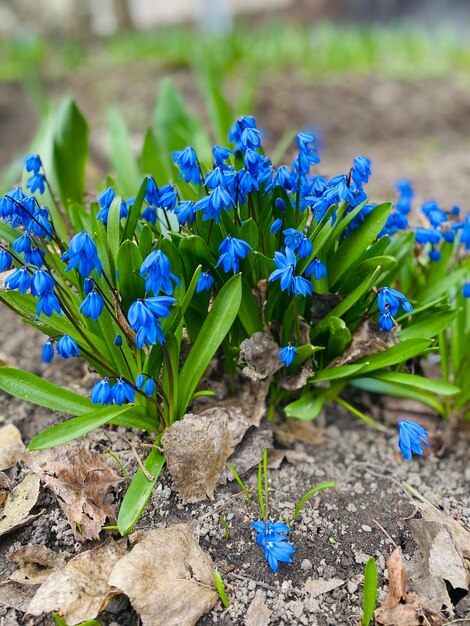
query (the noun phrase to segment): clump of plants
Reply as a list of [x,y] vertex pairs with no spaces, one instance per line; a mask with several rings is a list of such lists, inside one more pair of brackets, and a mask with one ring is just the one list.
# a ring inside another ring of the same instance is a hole
[[[314,136],[304,131],[295,136],[296,155],[288,165],[273,164],[263,150],[263,135],[252,116],[239,117],[229,128],[228,144],[210,147],[202,129],[184,110],[172,87],[165,87],[154,127],[147,133],[139,165],[133,158],[121,118],[111,114],[113,161],[117,179],[109,178],[92,198],[84,192],[88,135],[84,119],[71,101],[63,106],[46,149],[25,159],[24,185],[13,188],[0,199],[0,269],[3,273],[0,300],[46,336],[42,354],[45,363],[81,356],[100,377],[88,399],[25,371],[0,367],[0,387],[9,393],[74,417],[41,433],[30,444],[31,450],[63,444],[107,423],[136,428],[155,434],[155,445],[145,461],[146,475],[138,469],[124,500],[128,519],[137,520],[166,460],[157,446],[164,430],[183,417],[196,396],[210,393],[210,380],[199,386],[212,359],[216,357],[225,377],[236,376],[241,342],[259,332],[267,334],[278,344],[279,370],[272,380],[269,396],[271,412],[283,406],[288,417],[314,420],[326,400],[338,402],[374,426],[374,422],[342,397],[346,385],[416,397],[440,407],[437,397],[457,394],[467,352],[456,354],[452,377],[442,357],[443,383],[409,372],[407,364],[437,349],[446,355],[448,319],[459,320],[469,338],[468,316],[462,321],[462,299],[453,292],[461,287],[469,261],[459,250],[468,244],[469,221],[452,223],[453,242],[441,243],[441,257],[422,261],[422,233],[403,230],[403,205],[369,203],[365,189],[372,165],[366,157],[355,157],[348,172],[327,178],[314,173],[319,160]],[[283,381],[297,377],[302,383],[286,387]],[[218,128],[223,129],[228,115],[218,115]],[[224,105],[212,92],[219,114]],[[455,267],[451,285],[446,267]],[[417,452],[421,447],[408,442],[408,449]]]

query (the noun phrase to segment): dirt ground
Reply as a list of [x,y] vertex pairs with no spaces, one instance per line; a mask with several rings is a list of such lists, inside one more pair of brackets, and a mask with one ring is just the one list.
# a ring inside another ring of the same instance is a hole
[[[337,487],[308,502],[291,535],[297,551],[292,566],[281,566],[278,575],[269,571],[249,525],[259,514],[255,503],[248,509],[243,499],[232,497],[240,490],[233,484],[217,489],[215,501],[183,506],[173,489],[166,470],[138,527],[143,529],[203,518],[196,526],[202,548],[208,551],[224,577],[231,604],[226,611],[219,606],[199,621],[198,625],[242,626],[252,600],[258,591],[271,612],[270,626],[358,624],[361,616],[363,569],[369,556],[375,556],[379,571],[379,603],[387,590],[386,561],[396,542],[402,549],[407,562],[420,556],[408,520],[416,513],[416,506],[402,484],[408,483],[446,514],[470,529],[470,471],[468,467],[468,441],[460,436],[450,452],[399,464],[396,453],[396,436],[377,433],[332,405],[317,422],[325,430],[326,442],[314,447],[296,442],[295,450],[306,453],[311,460],[270,471],[272,516],[290,515],[300,496],[321,481],[337,480]],[[367,78],[337,79],[309,86],[294,74],[281,83],[264,76],[256,109],[259,126],[267,131],[267,152],[287,128],[314,127],[320,136],[321,173],[345,172],[354,156],[361,153],[373,159],[374,177],[369,187],[375,200],[389,199],[395,180],[406,177],[413,181],[421,200],[433,197],[447,207],[458,204],[468,211],[468,179],[470,168],[470,87],[455,78],[409,83]],[[138,144],[145,126],[150,123],[153,101],[162,77],[151,68],[141,70],[131,90],[128,83],[129,67],[114,72],[112,80],[104,76],[75,76],[68,85],[60,81],[48,86],[53,98],[67,90],[74,92],[92,127],[92,149],[97,167],[103,167],[104,106],[118,101]],[[20,325],[8,310],[1,310],[0,358],[80,391],[84,370],[74,362],[61,363],[44,370],[40,363],[41,338],[29,327]],[[35,523],[0,539],[0,579],[4,579],[14,567],[4,556],[21,545],[40,544],[74,553],[80,549],[53,495],[45,491],[36,509],[44,511]],[[24,150],[35,125],[35,117],[19,86],[11,85],[0,96],[0,133],[2,145],[0,165]],[[26,443],[42,429],[56,422],[59,416],[0,394],[0,424],[16,423]],[[137,435],[119,428],[113,432],[102,429],[90,438],[92,447],[104,446],[118,454],[131,474],[136,467],[130,444]],[[140,620],[123,596],[119,598],[99,618],[104,626],[135,626]],[[0,605],[0,626],[52,624],[52,618],[30,618],[15,608],[15,599]],[[203,113],[203,104],[187,71],[174,71],[174,80],[195,112]],[[308,578],[344,581],[339,587],[315,598],[303,588]],[[470,625],[468,598],[452,594],[454,618]],[[403,404],[392,402],[387,415],[406,418]],[[21,471],[9,470],[13,484],[21,478]],[[219,516],[228,521],[229,535],[227,540]],[[255,471],[246,478],[249,485],[256,485]]]

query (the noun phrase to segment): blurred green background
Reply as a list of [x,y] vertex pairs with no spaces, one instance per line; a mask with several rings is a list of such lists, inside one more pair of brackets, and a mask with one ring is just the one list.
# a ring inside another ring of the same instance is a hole
[[210,126],[211,110],[205,95],[208,81],[225,95],[235,116],[255,113],[259,126],[267,132],[266,149],[277,158],[289,158],[289,139],[301,128],[313,129],[318,135],[322,160],[318,172],[328,175],[347,170],[354,155],[363,154],[373,159],[374,175],[370,188],[375,201],[390,198],[396,178],[407,177],[412,179],[422,200],[433,197],[447,206],[459,202],[466,210],[466,176],[470,171],[470,41],[466,35],[470,21],[470,7],[465,1],[453,0],[446,2],[389,0],[377,3],[366,0],[280,0],[244,2],[240,0],[179,0],[171,3],[143,0],[108,0],[101,2],[42,0],[40,12],[30,0],[12,0],[0,4],[0,162],[4,187],[17,172],[21,156],[28,150],[42,119],[67,95],[74,96],[91,125],[92,166],[89,175],[91,192],[109,168],[108,107],[116,108],[129,126],[132,146],[139,151],[146,127],[151,123],[155,101],[164,79],[169,77],[181,92],[188,108]]

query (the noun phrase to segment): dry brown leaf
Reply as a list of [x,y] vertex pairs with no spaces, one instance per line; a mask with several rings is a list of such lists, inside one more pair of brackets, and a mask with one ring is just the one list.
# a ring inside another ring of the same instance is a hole
[[19,568],[10,575],[9,580],[25,585],[40,585],[56,570],[65,566],[66,562],[66,555],[61,552],[55,552],[45,546],[39,545],[26,545],[19,548],[8,554],[8,559],[13,562],[18,564]]
[[[42,482],[53,491],[73,530],[77,540],[82,541],[86,539],[97,539],[105,522],[114,523],[116,519],[116,507],[114,503],[114,496],[122,479],[108,463],[106,457],[102,454],[89,449],[82,443],[73,442],[67,445],[48,450],[43,450],[29,454],[27,461],[29,465],[40,477]],[[82,533],[78,529],[76,523],[80,525]]]
[[[237,473],[241,476],[255,466],[262,460],[263,450],[267,448],[271,448],[273,438],[272,431],[264,428],[252,428],[245,436],[232,455],[228,460],[234,467]],[[227,480],[230,481],[234,480],[233,472],[226,466],[219,479],[219,484],[226,484]]]
[[329,580],[319,579],[314,579],[310,578],[306,581],[302,591],[306,593],[311,597],[314,598],[319,596],[345,584],[346,581],[341,579],[335,578]]
[[343,354],[332,361],[328,367],[348,364],[367,356],[377,353],[389,348],[398,343],[398,338],[395,333],[382,332],[376,323],[370,320],[365,320],[354,333],[350,344]]
[[311,367],[311,360],[308,360],[298,373],[294,374],[290,376],[281,378],[279,382],[280,386],[285,389],[289,391],[295,391],[303,388],[307,383],[310,378],[314,376],[314,373]]
[[309,421],[293,420],[292,419],[284,422],[276,429],[275,434],[276,439],[283,445],[288,446],[293,445],[297,440],[310,445],[314,446],[322,444],[325,440],[325,433],[324,429]]
[[68,624],[74,625],[84,621],[94,619],[100,611],[104,609],[113,596],[119,593],[116,589],[112,589],[108,583],[108,579],[112,569],[125,554],[125,549],[113,540],[109,540],[92,550],[83,552],[71,559],[65,567],[52,573],[37,591],[28,608],[28,613],[37,616],[45,613],[58,612]]
[[275,449],[269,451],[268,458],[268,467],[271,469],[278,469],[284,460],[293,465],[304,463],[312,464],[314,460],[312,457],[303,452],[294,450],[287,450]]
[[400,548],[396,548],[392,553],[387,564],[389,579],[389,591],[381,607],[376,610],[374,614],[377,624],[381,626],[421,626],[425,624],[432,626],[441,626],[443,622],[440,614],[429,608],[429,600],[412,592],[406,592],[406,573]]
[[180,524],[165,528],[159,528],[152,530],[127,554],[114,567],[109,578],[109,585],[119,589],[128,596],[133,607],[139,614],[144,626],[194,626],[200,617],[209,611],[217,601],[218,595],[214,585],[214,567],[210,556],[199,547],[191,530],[187,525]]
[[0,428],[0,470],[7,469],[15,465],[22,456],[25,450],[20,431],[14,424],[10,424]]
[[30,511],[35,505],[38,499],[40,483],[39,479],[36,475],[31,473],[25,476],[22,482],[17,485],[8,495],[4,506],[0,511],[0,536],[10,532],[26,525],[31,521],[37,518],[41,514],[33,515],[29,515]]
[[240,351],[239,364],[246,364],[242,371],[243,375],[255,382],[263,380],[270,380],[275,373],[284,367],[280,361],[278,353],[279,347],[273,340],[269,334],[260,331],[255,333],[252,337],[243,341],[240,346]]
[[414,503],[420,512],[423,520],[437,522],[443,525],[448,529],[457,549],[464,558],[470,559],[470,532],[463,528],[458,522],[447,516],[430,504],[423,502],[416,502]]
[[[22,613],[26,613],[33,594],[35,590],[29,589],[23,589],[14,583],[8,583],[0,585],[0,607],[5,608],[12,608]],[[2,618],[0,618],[0,623],[3,625]],[[5,621],[5,625],[9,622]]]
[[8,477],[5,473],[0,471],[0,509],[3,508],[7,499],[9,491],[11,490],[11,485],[10,481]]
[[227,413],[217,409],[210,409],[198,415],[186,414],[182,420],[174,423],[171,427],[166,430],[162,438],[162,444],[165,454],[168,469],[173,479],[175,487],[184,502],[198,502],[206,496],[213,499],[214,491],[227,460],[232,453],[234,448],[228,431],[228,425]]
[[272,611],[266,606],[264,596],[260,590],[257,590],[255,595],[247,611],[245,621],[245,626],[269,626]]
[[463,589],[468,590],[469,586],[469,573],[462,557],[457,550],[455,545],[447,529],[443,528],[436,536],[431,546],[429,554],[429,569],[434,573],[450,583],[454,589]]

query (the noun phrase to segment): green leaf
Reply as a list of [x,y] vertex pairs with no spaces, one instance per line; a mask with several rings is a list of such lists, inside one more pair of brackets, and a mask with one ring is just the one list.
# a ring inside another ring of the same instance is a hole
[[254,333],[263,329],[259,308],[256,299],[251,290],[250,286],[246,280],[242,277],[242,284],[243,294],[239,310],[239,318],[248,336],[251,337]]
[[328,368],[316,373],[314,377],[310,379],[310,382],[314,383],[340,379],[349,377],[356,374],[365,368],[367,363],[363,363],[359,364],[343,365],[340,366]]
[[369,626],[375,610],[377,599],[377,583],[378,579],[376,563],[374,558],[370,557],[366,564],[364,571],[364,584],[363,609],[362,626]]
[[18,369],[5,367],[0,367],[0,389],[20,399],[63,413],[74,415],[82,415],[95,409],[95,405],[87,398],[86,398],[43,379],[33,374]]
[[139,298],[143,298],[145,294],[144,280],[140,276],[140,269],[143,260],[139,248],[134,242],[127,240],[121,244],[117,257],[117,261],[118,279],[124,310],[127,311],[130,305]]
[[390,203],[385,203],[378,206],[366,216],[364,222],[348,236],[340,246],[329,264],[329,273],[328,278],[330,286],[333,286],[372,242],[374,242],[378,235],[382,230],[389,216],[391,205]]
[[374,374],[374,378],[381,381],[394,383],[419,389],[438,395],[445,396],[451,396],[460,393],[459,387],[450,384],[416,375],[399,372],[388,371]]
[[[150,497],[159,475],[165,463],[165,456],[154,447],[144,462],[144,466],[149,473],[153,476],[153,480],[149,480],[140,468],[136,472],[124,496],[119,512],[117,524],[119,532],[123,535],[130,533],[141,515]],[[155,446],[159,446],[161,435],[159,435],[155,441]]]
[[402,342],[377,354],[369,355],[363,359],[359,360],[356,364],[363,364],[363,368],[360,373],[364,373],[406,362],[407,360],[423,354],[431,344],[431,340],[421,339],[411,339]]
[[83,204],[85,189],[85,171],[88,152],[88,129],[86,121],[73,99],[66,99],[59,108],[55,125],[53,144],[53,166],[55,174],[55,182],[58,188],[61,199],[64,205],[70,200]]
[[404,328],[399,331],[400,340],[420,339],[418,338],[431,339],[437,336],[443,331],[448,328],[457,314],[456,309],[445,312],[441,312],[431,315],[420,321],[415,321],[405,328]]
[[112,165],[116,172],[119,190],[127,196],[133,196],[139,184],[140,174],[136,160],[134,156],[127,127],[125,122],[118,110],[114,108],[110,108],[107,113],[108,121],[108,128],[111,146],[110,155]]
[[404,385],[380,380],[374,377],[360,377],[348,382],[354,387],[368,391],[370,393],[375,393],[383,395],[413,399],[433,408],[437,412],[442,415],[444,412],[444,406],[436,399],[435,395],[428,393],[417,388],[410,387],[409,385]]
[[108,244],[110,253],[115,263],[118,255],[121,238],[120,235],[120,224],[121,220],[120,215],[120,210],[122,199],[120,196],[116,196],[113,200],[110,206],[108,216],[107,225],[106,227]]
[[336,487],[336,482],[331,481],[327,482],[321,483],[303,495],[296,505],[293,516],[292,521],[295,521],[298,517],[307,501],[314,495],[320,491],[330,488]]
[[289,418],[293,418],[301,420],[312,420],[318,417],[323,406],[324,401],[323,397],[317,395],[313,392],[307,392],[297,400],[284,407],[284,411]]
[[45,430],[35,437],[28,446],[29,450],[37,450],[49,448],[64,444],[72,440],[82,436],[93,430],[128,412],[134,410],[133,406],[126,405],[124,406],[112,406],[100,408],[96,410],[68,420]]
[[234,276],[226,283],[217,296],[199,334],[191,349],[179,374],[179,383],[180,393],[178,404],[177,416],[182,417],[195,390],[208,365],[230,329],[237,315],[241,301],[242,291],[241,278],[239,274]]
[[122,241],[127,239],[132,240],[134,236],[137,224],[141,214],[142,207],[145,197],[147,189],[147,178],[145,178],[140,187],[135,200],[129,210],[129,213],[126,219],[121,240]]
[[14,229],[8,224],[2,222],[0,225],[0,239],[2,239],[11,245],[19,236],[18,231]]

